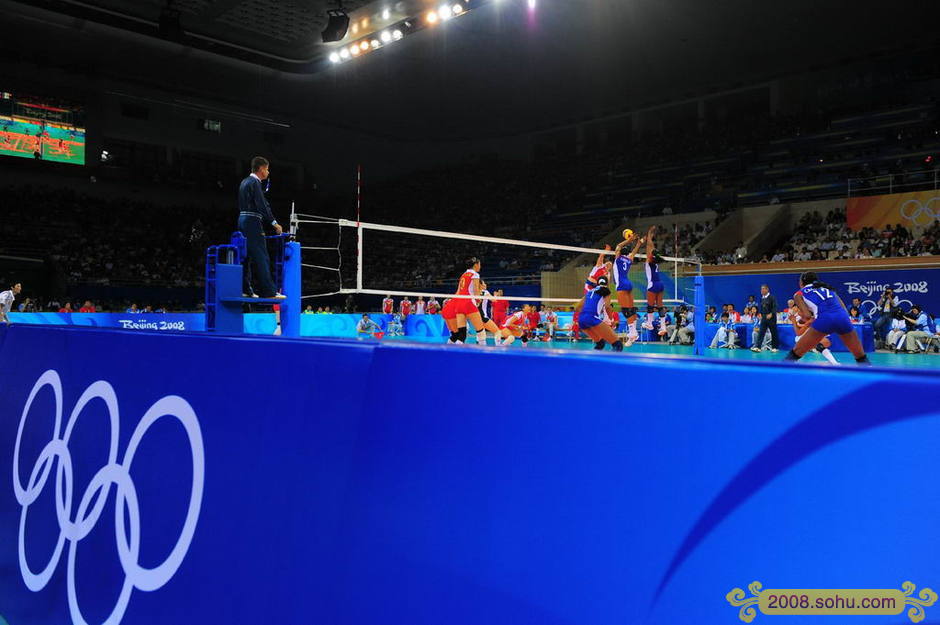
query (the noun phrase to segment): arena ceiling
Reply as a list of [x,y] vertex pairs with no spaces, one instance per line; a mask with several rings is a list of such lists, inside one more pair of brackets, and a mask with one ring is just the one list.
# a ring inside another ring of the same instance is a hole
[[[863,0],[852,3],[798,0],[782,3],[745,0],[539,0],[533,12],[524,0],[494,0],[465,16],[406,37],[396,45],[336,66],[325,60],[336,46],[320,43],[319,33],[326,21],[327,0],[174,0],[186,38],[169,43],[157,28],[165,0],[0,0],[5,15],[29,14],[30,21],[7,31],[0,52],[22,56],[25,48],[48,64],[67,64],[94,75],[107,75],[196,96],[210,97],[241,108],[263,111],[286,118],[333,123],[358,131],[404,139],[417,136],[446,142],[484,136],[501,137],[736,88],[785,75],[875,57],[882,51],[937,45],[936,22],[925,13],[932,3],[900,1],[891,5]],[[344,0],[354,20],[392,7],[392,21],[440,4],[434,0]],[[44,24],[54,26],[55,37],[42,36]]]

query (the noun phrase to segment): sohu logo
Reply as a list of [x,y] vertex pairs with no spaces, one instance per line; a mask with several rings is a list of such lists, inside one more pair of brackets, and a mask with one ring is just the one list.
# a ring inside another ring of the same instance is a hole
[[940,202],[940,196],[934,196],[922,204],[919,200],[913,199],[909,200],[900,207],[900,216],[917,226],[926,226],[940,218],[940,206],[933,208],[934,202]]
[[[26,586],[33,592],[41,591],[49,582],[60,560],[65,542],[69,543],[67,567],[67,589],[70,614],[74,625],[86,625],[77,596],[75,578],[77,546],[96,525],[108,500],[112,486],[116,487],[115,520],[117,550],[125,578],[118,600],[104,625],[118,625],[122,619],[134,588],[144,591],[156,591],[169,581],[182,563],[193,537],[201,506],[204,481],[204,448],[198,419],[191,406],[180,396],[168,396],[160,399],[149,408],[132,434],[122,460],[118,463],[119,415],[117,396],[111,385],[104,381],[93,382],[82,394],[62,431],[63,395],[60,377],[55,370],[47,370],[36,382],[23,409],[17,433],[13,464],[13,484],[16,498],[22,509],[19,527],[18,548],[20,570]],[[163,416],[173,416],[183,425],[191,448],[193,479],[187,515],[176,544],[164,562],[154,568],[143,568],[139,562],[141,521],[136,489],[129,472],[137,449],[150,427]],[[78,417],[92,399],[103,399],[109,413],[111,429],[108,462],[94,476],[80,498],[75,519],[70,518],[73,501],[73,463],[68,444]],[[55,482],[55,504],[59,535],[52,556],[41,571],[34,573],[27,561],[25,547],[25,527],[29,508],[38,498],[48,483],[54,463],[56,467]],[[21,484],[19,457],[24,427],[35,397],[47,385],[55,395],[55,422],[50,442],[45,445],[32,469],[26,487]]]

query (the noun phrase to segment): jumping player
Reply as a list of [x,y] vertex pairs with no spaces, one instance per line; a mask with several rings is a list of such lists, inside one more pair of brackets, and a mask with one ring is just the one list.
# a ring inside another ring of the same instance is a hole
[[786,360],[797,361],[807,352],[816,347],[825,336],[833,333],[837,334],[856,359],[857,363],[866,365],[871,364],[855,331],[843,302],[832,287],[819,280],[815,272],[808,271],[802,274],[799,279],[800,290],[796,292],[793,298],[802,318],[810,322],[810,326],[806,329],[795,346],[786,356]]
[[631,252],[624,254],[623,247],[630,243],[630,239],[625,240],[616,246],[613,275],[618,304],[626,317],[627,327],[627,336],[626,347],[631,346],[639,337],[636,326],[638,311],[634,304],[633,285],[628,276],[635,256],[645,239],[640,237],[636,242]]
[[651,226],[646,237],[647,262],[645,268],[647,279],[647,298],[648,312],[659,309],[663,304],[664,285],[659,274],[659,265],[662,259],[655,250],[654,246],[655,226]]
[[603,350],[608,342],[614,351],[621,352],[624,346],[612,328],[605,322],[605,308],[608,307],[611,293],[606,283],[606,279],[601,278],[597,286],[584,296],[575,306],[575,315],[581,330],[587,334],[595,343],[595,350]]
[[[605,261],[606,253],[599,254],[594,267],[592,269],[585,283],[585,295],[598,285],[599,279],[603,277],[606,278],[612,270],[612,261]],[[610,251],[611,249],[610,244],[605,244],[604,249]]]

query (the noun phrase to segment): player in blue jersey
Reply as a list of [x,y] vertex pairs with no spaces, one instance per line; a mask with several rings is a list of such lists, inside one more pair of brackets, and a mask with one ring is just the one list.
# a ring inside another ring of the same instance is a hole
[[628,245],[633,237],[632,232],[625,232],[631,236],[616,246],[613,266],[613,276],[617,297],[622,313],[626,317],[627,331],[627,348],[639,337],[636,325],[638,314],[633,295],[633,285],[628,276],[635,256],[645,239],[640,237],[636,242],[631,252],[627,253],[623,251],[624,246]]
[[574,317],[577,321],[581,331],[587,334],[595,343],[595,349],[602,350],[608,342],[614,351],[622,351],[624,346],[611,326],[605,322],[607,309],[610,305],[610,298],[611,292],[608,287],[606,278],[600,277],[598,281],[598,285],[586,294],[575,306]]
[[645,267],[647,279],[647,311],[651,312],[658,309],[663,306],[664,285],[659,274],[659,265],[663,258],[655,251],[654,239],[655,235],[655,226],[651,226],[646,237],[647,261]]
[[870,363],[842,300],[831,286],[819,280],[815,272],[802,273],[799,280],[800,290],[796,292],[793,298],[802,318],[810,321],[810,325],[802,335],[797,343],[787,356],[786,360],[797,361],[806,353],[816,347],[827,334],[837,334],[859,364],[870,364]]

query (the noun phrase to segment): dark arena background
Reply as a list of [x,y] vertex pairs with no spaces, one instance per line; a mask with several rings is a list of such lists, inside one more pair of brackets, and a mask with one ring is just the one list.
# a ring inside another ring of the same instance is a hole
[[940,44],[930,3],[578,0],[0,0],[0,472],[0,625],[316,624],[331,625],[717,625],[723,623],[940,623],[940,486]]

